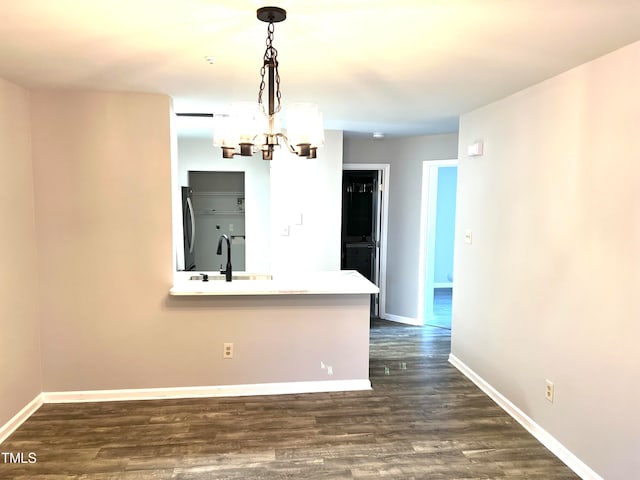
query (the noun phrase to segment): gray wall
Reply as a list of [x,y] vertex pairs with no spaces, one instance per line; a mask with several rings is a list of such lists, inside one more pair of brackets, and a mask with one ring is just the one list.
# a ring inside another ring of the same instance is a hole
[[387,260],[387,267],[385,313],[410,319],[417,320],[419,254],[421,193],[422,189],[422,162],[428,160],[457,159],[458,137],[455,133],[451,134],[377,140],[359,137],[344,137],[344,163],[390,163],[389,206]]
[[[637,143],[640,120],[640,42],[461,117],[460,150],[454,277],[452,353],[495,388],[606,480],[625,480],[637,477],[640,470],[640,413],[640,348],[640,156]],[[468,159],[465,148],[478,139],[484,139],[485,156]],[[545,378],[555,382],[555,403],[544,399]],[[463,237],[466,228],[473,230],[473,245],[465,245]]]
[[[0,273],[2,328],[0,356],[2,362],[0,420],[3,424],[42,391],[47,392],[308,381],[367,379],[368,369],[368,334],[368,298],[353,295],[256,298],[175,298],[168,295],[173,280],[170,99],[163,95],[74,91],[29,91],[1,82],[0,87],[1,190],[0,218],[13,228],[1,230],[0,245],[8,253]],[[307,228],[328,222],[313,210],[326,186],[340,187],[342,136],[339,131],[322,155],[331,155],[326,167],[318,162],[300,161],[297,173],[304,174],[306,164],[316,180],[308,195],[300,188],[298,199],[310,215],[288,240],[297,240]],[[332,219],[329,226],[337,238],[328,249],[319,234],[305,240],[310,251],[322,251],[339,263],[340,201],[335,198],[323,214]],[[223,342],[235,343],[234,360],[222,360]],[[333,367],[332,378],[320,368],[321,361]],[[296,252],[292,250],[290,262],[296,263]]]
[[32,168],[31,164],[30,105],[29,92],[0,78],[0,250],[3,254],[0,270],[0,427],[8,421],[40,393],[41,389],[38,306],[37,302],[38,282],[35,231]]

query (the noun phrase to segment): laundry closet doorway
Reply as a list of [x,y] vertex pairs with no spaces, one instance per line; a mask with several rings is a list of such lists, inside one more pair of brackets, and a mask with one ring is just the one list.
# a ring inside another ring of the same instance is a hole
[[217,255],[217,244],[221,235],[225,235],[230,239],[231,246],[233,271],[244,271],[246,259],[245,248],[245,173],[229,171],[188,171],[189,186],[193,192],[193,205],[195,217],[195,265],[199,271],[221,271],[226,260],[224,256]]

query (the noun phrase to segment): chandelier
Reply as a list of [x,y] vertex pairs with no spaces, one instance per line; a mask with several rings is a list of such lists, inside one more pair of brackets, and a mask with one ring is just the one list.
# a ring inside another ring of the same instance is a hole
[[[251,156],[260,150],[264,160],[272,160],[275,147],[279,147],[281,141],[293,153],[305,158],[316,158],[317,148],[324,143],[324,134],[322,116],[316,104],[307,103],[292,104],[286,110],[286,135],[281,131],[280,118],[282,110],[281,99],[278,53],[273,45],[274,31],[274,24],[286,20],[286,11],[278,7],[264,7],[257,10],[257,18],[268,24],[265,53],[260,71],[261,81],[258,94],[258,103],[245,102],[232,105],[230,114],[223,116],[214,115],[214,145],[222,148],[223,158],[232,158],[236,155]],[[267,98],[265,103],[265,88]]]

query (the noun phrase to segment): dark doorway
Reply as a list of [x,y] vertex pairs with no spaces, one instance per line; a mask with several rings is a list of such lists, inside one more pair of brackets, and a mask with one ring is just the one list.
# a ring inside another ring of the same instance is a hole
[[[342,203],[341,268],[345,270],[356,270],[373,283],[378,284],[379,260],[379,239],[380,223],[379,212],[380,199],[379,178],[380,174],[379,170],[344,170],[342,184]],[[372,314],[377,316],[377,295],[372,298]]]

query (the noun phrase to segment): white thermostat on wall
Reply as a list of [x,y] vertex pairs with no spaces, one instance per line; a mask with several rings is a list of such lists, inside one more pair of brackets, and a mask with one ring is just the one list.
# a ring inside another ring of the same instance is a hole
[[483,154],[483,141],[477,141],[468,146],[468,156],[482,156]]

